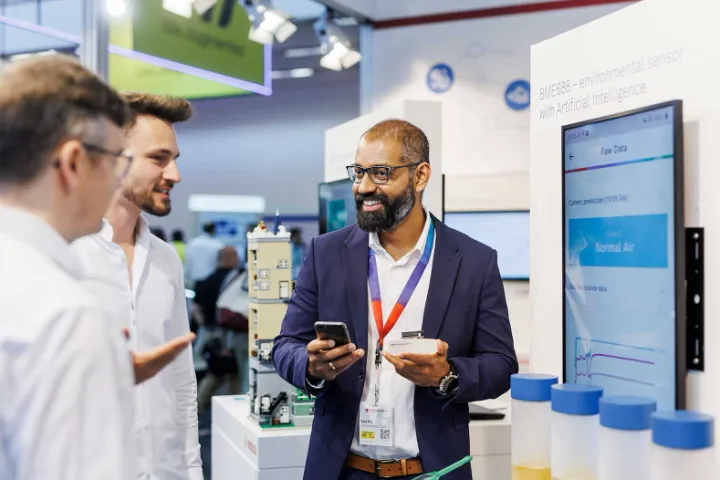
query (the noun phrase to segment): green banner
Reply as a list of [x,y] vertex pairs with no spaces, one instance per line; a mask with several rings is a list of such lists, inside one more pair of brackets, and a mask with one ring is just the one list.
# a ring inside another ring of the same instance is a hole
[[[110,42],[114,45],[243,80],[260,85],[264,84],[264,45],[252,41],[247,38],[250,22],[244,9],[236,0],[219,0],[215,7],[201,17],[194,10],[191,18],[186,18],[164,10],[161,0],[135,0],[131,18],[118,20],[112,24]],[[109,69],[110,84],[122,91],[139,91],[180,96],[187,98],[203,98],[245,94],[251,92],[217,82],[153,65],[135,59],[111,54]]]

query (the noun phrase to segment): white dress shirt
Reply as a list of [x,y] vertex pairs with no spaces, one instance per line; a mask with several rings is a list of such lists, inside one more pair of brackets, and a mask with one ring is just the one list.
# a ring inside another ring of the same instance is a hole
[[[127,266],[127,258],[121,247],[112,241],[113,228],[107,221],[98,234],[82,238],[72,244],[73,249],[82,261],[86,272],[85,287],[116,313],[115,322],[129,329],[131,351],[145,351],[161,345],[190,331],[185,295],[182,264],[174,248],[151,234],[146,221],[141,217],[135,246],[131,286]],[[203,479],[198,436],[197,389],[191,349],[188,348],[156,376],[136,387],[135,422],[135,437],[138,454],[139,478],[146,480],[198,480]]]
[[61,480],[132,480],[135,476],[135,448],[132,436],[133,381],[130,357],[121,331],[110,326],[107,316],[80,284],[82,269],[66,241],[44,221],[26,212],[0,206],[0,480],[56,479]]
[[225,246],[221,241],[207,234],[203,234],[192,239],[187,243],[185,251],[185,273],[188,280],[194,283],[205,279],[217,270],[219,252]]
[[[358,438],[358,423],[351,447],[352,453],[377,460],[403,459],[417,457],[419,453],[415,427],[414,404],[415,384],[397,374],[393,365],[383,358],[380,370],[380,406],[394,406],[394,447],[360,445]],[[431,220],[430,216],[426,211],[426,222],[422,233],[414,249],[396,262],[382,247],[376,234],[369,234],[369,247],[374,249],[382,300],[383,324],[384,324],[421,257],[426,243]],[[393,340],[402,339],[402,332],[417,331],[421,330],[433,263],[435,245],[434,243],[429,262],[406,307],[393,328],[384,339]],[[374,398],[374,386],[378,376],[375,364],[375,352],[379,337],[372,309],[368,282],[368,350],[366,356],[366,373],[360,409],[365,402],[372,403]]]

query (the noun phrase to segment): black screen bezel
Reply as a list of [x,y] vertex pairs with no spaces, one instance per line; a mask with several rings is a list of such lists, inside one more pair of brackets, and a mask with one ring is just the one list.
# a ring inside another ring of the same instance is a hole
[[565,151],[565,134],[567,130],[617,119],[669,107],[673,107],[673,128],[674,216],[674,229],[675,296],[675,409],[684,409],[686,404],[686,378],[687,374],[686,343],[685,254],[684,174],[684,156],[682,100],[674,100],[566,125],[561,128],[561,153],[560,170],[561,174],[562,228],[561,254],[562,270],[562,340],[563,382],[566,383],[568,378],[567,363],[566,332],[566,244]]

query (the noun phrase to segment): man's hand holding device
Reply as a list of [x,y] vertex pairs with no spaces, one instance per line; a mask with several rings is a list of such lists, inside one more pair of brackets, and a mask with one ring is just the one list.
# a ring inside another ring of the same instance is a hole
[[452,369],[450,364],[447,359],[448,344],[440,340],[436,340],[436,352],[431,354],[425,353],[399,353],[394,355],[386,351],[383,352],[384,358],[393,364],[398,374],[409,380],[419,386],[424,387],[440,387],[444,379],[452,374]]
[[358,349],[351,341],[347,327],[344,323],[336,322],[316,322],[315,327],[317,338],[307,345],[308,359],[308,374],[314,379],[330,381],[335,378],[358,360],[364,356],[364,350]]

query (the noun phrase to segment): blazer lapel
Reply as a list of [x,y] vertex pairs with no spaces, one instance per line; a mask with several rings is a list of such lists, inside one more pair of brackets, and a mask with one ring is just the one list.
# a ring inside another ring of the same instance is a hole
[[353,328],[356,347],[367,351],[368,345],[368,291],[367,287],[368,265],[368,234],[355,227],[345,242],[346,247],[342,253],[349,304],[352,321],[352,325],[347,326]]
[[433,217],[434,224],[436,228],[436,243],[430,282],[423,320],[423,337],[428,338],[437,338],[439,334],[449,303],[454,287],[456,278],[460,264],[460,257],[457,244],[453,238],[449,229],[437,219]]

